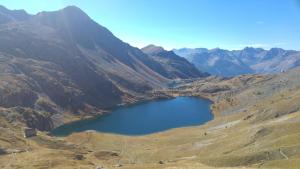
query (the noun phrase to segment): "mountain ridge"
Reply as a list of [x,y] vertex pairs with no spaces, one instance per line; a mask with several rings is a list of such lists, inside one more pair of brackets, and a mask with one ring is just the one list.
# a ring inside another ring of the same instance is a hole
[[160,72],[163,74],[167,77],[170,78],[179,78],[186,79],[192,77],[194,78],[201,77],[209,76],[209,74],[200,72],[201,71],[197,70],[195,66],[187,61],[186,59],[177,55],[172,51],[168,51],[163,48],[164,47],[156,46],[152,44],[152,45],[145,46],[145,47],[141,49],[143,52],[150,56],[155,60],[160,63],[166,65],[168,71],[166,72]]
[[[163,88],[176,77],[167,77],[168,72],[167,65],[158,62],[137,48],[133,47],[116,37],[106,28],[93,21],[90,17],[77,7],[71,6],[58,11],[48,12],[41,12],[35,15],[31,15],[24,20],[9,20],[0,24],[0,75],[0,80],[4,83],[0,83],[0,107],[11,108],[17,106],[28,108],[38,112],[48,112],[43,114],[48,117],[52,117],[61,116],[62,122],[65,116],[88,115],[103,114],[103,109],[107,109],[123,103],[130,103],[149,98],[147,93],[157,88]],[[36,117],[36,112],[31,114]],[[196,76],[185,76],[191,78]],[[17,11],[12,11],[9,13],[14,13]],[[196,77],[202,77],[200,74]]]
[[192,49],[187,48],[177,49],[172,50],[177,54],[188,59],[191,63],[195,64],[197,68],[201,70],[206,71],[214,75],[227,76],[233,76],[242,74],[263,73],[274,73],[288,70],[292,68],[297,67],[300,59],[300,52],[293,50],[285,50],[281,48],[273,48],[266,50],[261,48],[245,47],[244,49],[240,50],[211,49],[200,48]]

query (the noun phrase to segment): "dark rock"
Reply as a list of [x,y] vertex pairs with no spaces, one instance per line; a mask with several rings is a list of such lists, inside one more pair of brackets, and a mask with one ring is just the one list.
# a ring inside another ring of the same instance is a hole
[[8,153],[5,151],[5,150],[0,148],[0,155],[4,155]]
[[86,158],[81,154],[76,154],[74,158],[76,160],[84,160]]
[[94,154],[96,158],[103,160],[108,159],[119,157],[119,154],[115,152],[107,151],[101,151],[97,152]]
[[243,120],[247,120],[253,117],[253,114],[249,115],[244,118],[243,119]]
[[262,128],[256,132],[254,136],[254,139],[259,139],[268,135],[273,132],[272,131],[272,130],[268,128]]
[[161,164],[164,164],[164,161],[161,160],[157,163]]
[[33,137],[37,135],[37,133],[36,129],[32,128],[26,128],[23,130],[24,134],[24,138],[26,138]]

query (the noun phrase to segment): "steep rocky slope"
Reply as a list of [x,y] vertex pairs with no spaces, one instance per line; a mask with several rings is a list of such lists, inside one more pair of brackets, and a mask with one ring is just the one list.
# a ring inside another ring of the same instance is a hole
[[141,50],[152,58],[156,61],[164,65],[167,71],[161,72],[159,73],[170,79],[178,78],[180,79],[184,79],[201,77],[208,76],[208,75],[209,74],[200,72],[195,66],[190,63],[184,58],[181,57],[177,55],[172,51],[167,51],[165,50],[161,47],[153,45],[149,45],[145,47],[141,49]]
[[203,48],[198,48],[194,49],[184,48],[173,51],[180,56],[187,58],[191,63],[195,64],[197,68],[208,72],[215,75],[226,76],[233,76],[242,74],[263,73],[274,73],[288,70],[295,67],[298,67],[300,62],[300,52],[291,50],[285,50],[278,48],[273,48],[269,50],[265,50],[260,48],[255,48],[247,47],[242,50],[233,50],[233,51],[218,49],[214,49],[210,50]]
[[[180,77],[167,76],[170,74],[167,63],[160,63],[137,48],[135,48],[117,38],[108,30],[95,22],[77,7],[71,6],[58,11],[50,12],[42,12],[35,15],[29,15],[24,11],[20,10],[12,11],[1,7],[0,26],[0,106],[7,108],[18,106],[32,109],[52,118],[61,119],[74,115],[92,115],[101,113],[102,109],[106,109],[119,104],[134,102],[138,100],[147,98],[146,93],[154,88],[163,88],[171,79]],[[197,70],[197,74],[187,74],[184,78],[202,77],[201,73]]]

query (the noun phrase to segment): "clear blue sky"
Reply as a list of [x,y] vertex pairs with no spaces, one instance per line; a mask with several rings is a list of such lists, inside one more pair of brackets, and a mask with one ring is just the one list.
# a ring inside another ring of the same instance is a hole
[[110,30],[118,37],[134,46],[141,47],[150,44],[160,45],[168,49],[185,47],[189,47],[193,48],[197,47],[235,49],[243,48],[248,46],[268,48],[273,47],[281,47],[287,49],[295,49],[300,50],[300,0],[0,0],[0,4],[5,6],[10,9],[24,9],[29,13],[34,14],[40,11],[50,11],[60,9],[69,5],[75,5],[82,9],[93,19]]

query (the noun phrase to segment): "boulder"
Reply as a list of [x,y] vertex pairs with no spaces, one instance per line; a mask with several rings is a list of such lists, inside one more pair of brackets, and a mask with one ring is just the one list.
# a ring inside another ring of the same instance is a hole
[[32,128],[24,128],[24,137],[26,138],[33,137],[37,135],[37,133],[36,129]]

